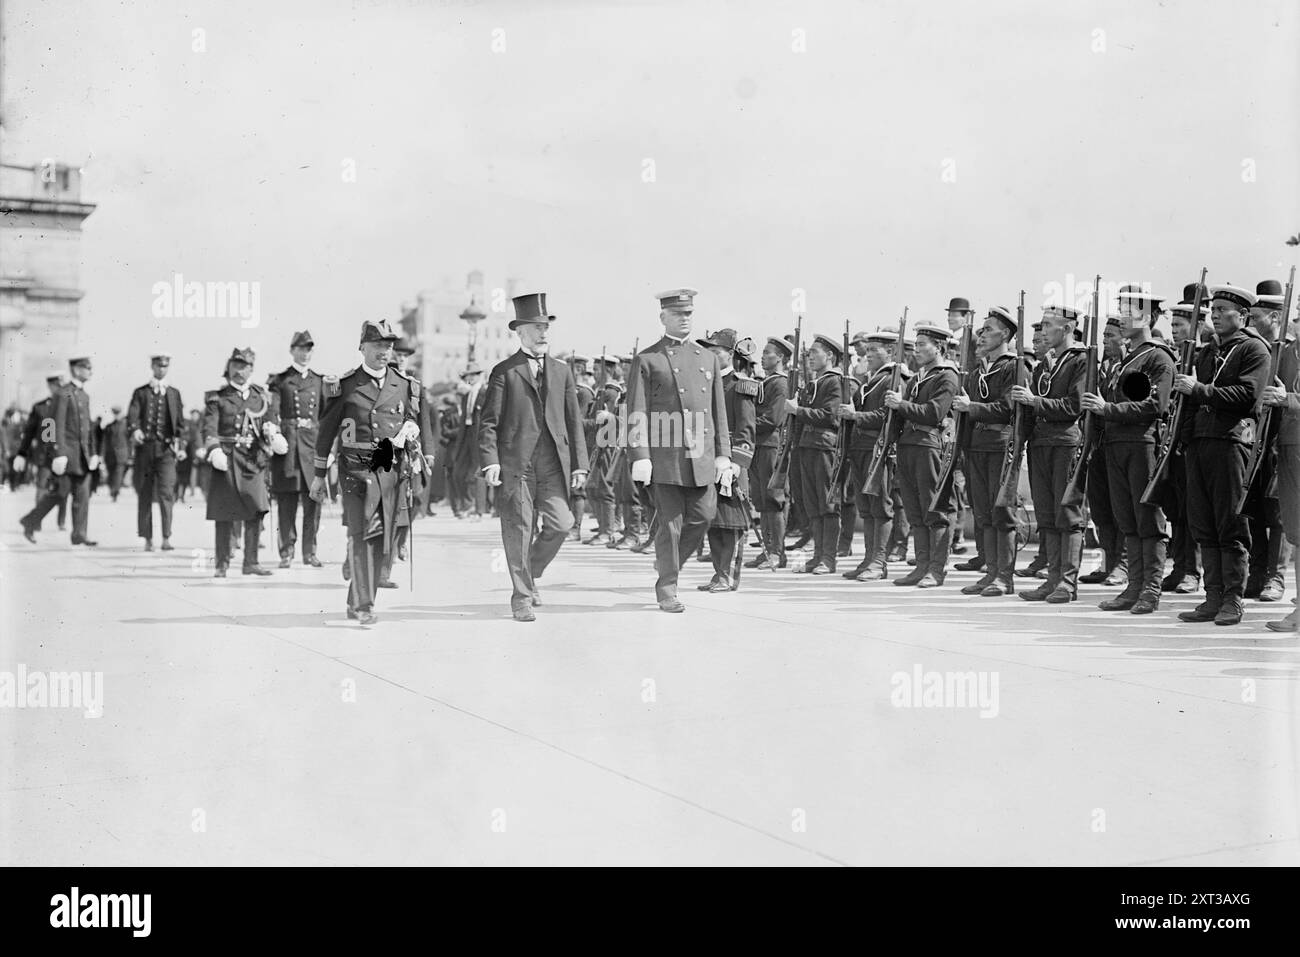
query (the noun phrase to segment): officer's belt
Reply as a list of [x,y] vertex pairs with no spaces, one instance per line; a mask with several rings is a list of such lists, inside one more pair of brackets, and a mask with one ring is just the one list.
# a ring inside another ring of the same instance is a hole
[[315,426],[315,420],[307,418],[299,418],[287,420],[287,424],[293,424],[300,428],[310,428]]

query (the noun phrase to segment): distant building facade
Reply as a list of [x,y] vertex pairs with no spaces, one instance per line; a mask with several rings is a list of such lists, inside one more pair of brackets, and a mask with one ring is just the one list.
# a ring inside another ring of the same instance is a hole
[[422,290],[416,301],[403,304],[401,322],[403,334],[416,343],[416,354],[410,364],[413,372],[427,385],[456,380],[467,364],[471,334],[469,326],[460,316],[472,302],[486,314],[474,330],[474,360],[485,372],[517,350],[518,338],[507,326],[513,311],[509,302],[519,285],[517,280],[507,279],[504,285],[491,289],[486,287],[482,271],[473,270],[462,285],[445,276],[436,286]]
[[81,201],[81,171],[75,167],[49,162],[34,167],[0,164],[0,408],[15,402],[25,407],[46,393],[45,377],[53,372],[67,373],[67,362],[78,343],[81,299],[82,224],[96,206]]

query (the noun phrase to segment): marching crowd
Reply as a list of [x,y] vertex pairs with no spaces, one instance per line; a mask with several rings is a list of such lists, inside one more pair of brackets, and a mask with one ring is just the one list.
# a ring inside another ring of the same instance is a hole
[[[743,572],[808,574],[922,589],[944,587],[949,567],[983,573],[962,594],[1063,604],[1077,600],[1080,582],[1123,586],[1101,609],[1151,615],[1167,592],[1204,595],[1180,620],[1236,625],[1248,600],[1281,602],[1300,531],[1300,331],[1290,317],[1293,282],[1206,286],[1204,274],[1173,304],[1135,285],[1121,288],[1113,310],[1048,304],[1032,322],[1023,308],[991,307],[981,317],[966,299],[954,297],[941,321],[901,322],[854,334],[773,335],[760,345],[730,328],[693,336],[694,289],[674,289],[659,295],[660,338],[624,354],[554,354],[545,293],[516,297],[512,322],[522,348],[485,374],[471,363],[457,388],[435,400],[403,367],[413,349],[384,321],[362,323],[359,366],[338,378],[313,371],[311,334],[294,334],[289,367],[256,385],[252,350],[236,349],[225,364],[225,386],[205,394],[204,410],[186,415],[165,355],[152,356],[152,376],[106,424],[91,420],[86,389],[92,362],[77,357],[25,419],[11,409],[3,431],[10,484],[35,469],[39,499],[21,526],[31,542],[48,512],[71,502],[73,545],[88,545],[88,497],[102,473],[115,500],[129,465],[138,497],[138,535],[153,548],[153,502],[160,508],[162,549],[170,549],[173,500],[200,485],[214,529],[217,576],[223,576],[242,540],[244,574],[266,575],[257,558],[264,517],[275,499],[281,567],[290,566],[302,527],[301,561],[315,568],[321,501],[341,499],[347,538],[348,617],[372,624],[376,590],[390,585],[393,557],[402,557],[411,522],[444,497],[458,518],[493,513],[501,522],[516,621],[531,621],[542,603],[538,582],[565,541],[655,555],[657,603],[678,614],[677,573],[706,550],[714,573],[701,592],[736,591]],[[1087,534],[1094,534],[1104,560],[1088,574],[1080,569]],[[1035,535],[1035,561],[1017,568],[1019,548]],[[1282,633],[1296,630],[1295,610],[1266,626]],[[968,510],[973,540],[961,541]]]

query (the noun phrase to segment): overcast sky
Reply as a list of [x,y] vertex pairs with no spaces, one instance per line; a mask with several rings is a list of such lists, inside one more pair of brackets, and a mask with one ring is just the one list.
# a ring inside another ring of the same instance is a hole
[[[1300,5],[1291,0],[1125,0],[1113,3],[969,2],[452,2],[345,0],[90,3],[7,0],[6,162],[35,162],[46,156],[85,167],[84,199],[99,206],[85,226],[81,347],[99,359],[94,394],[122,393],[147,376],[147,352],[163,346],[175,354],[174,377],[194,407],[235,344],[257,349],[260,375],[285,366],[291,330],[311,327],[323,372],[352,367],[361,319],[397,316],[399,304],[440,277],[482,267],[491,282],[515,274],[550,296],[559,349],[656,336],[656,291],[681,284],[697,288],[697,330],[732,325],[757,338],[788,329],[794,289],[806,290],[806,325],[827,332],[892,323],[906,303],[914,319],[939,317],[950,296],[1010,305],[1023,287],[1032,306],[1070,281],[1139,281],[1175,295],[1206,264],[1212,282],[1281,278],[1297,253],[1283,241],[1300,230]],[[155,319],[152,286],[181,272],[186,279],[261,282],[261,326],[243,330],[236,319]]]

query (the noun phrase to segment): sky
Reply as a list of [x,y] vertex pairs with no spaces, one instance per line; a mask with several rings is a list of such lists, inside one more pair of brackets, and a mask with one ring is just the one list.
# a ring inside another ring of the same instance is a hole
[[[1024,288],[1031,311],[1093,283],[1140,282],[1174,297],[1207,266],[1211,283],[1283,279],[1298,250],[1284,242],[1300,230],[1300,5],[1290,0],[1129,0],[1115,3],[943,2],[439,2],[435,0],[311,0],[105,3],[5,0],[4,161],[34,164],[46,156],[84,168],[83,199],[99,207],[85,223],[81,350],[98,359],[92,393],[124,397],[147,376],[150,351],[173,353],[173,379],[195,407],[235,345],[258,351],[258,377],[287,365],[291,332],[310,327],[317,342],[316,368],[330,373],[352,368],[361,320],[391,318],[421,289],[478,268],[546,293],[557,319],[552,348],[582,350],[659,335],[655,292],[682,285],[696,288],[696,331],[731,326],[757,338],[789,331],[797,310],[813,332],[893,325],[906,304],[913,320],[940,319],[950,296],[1011,306]],[[245,329],[237,317],[156,317],[153,287],[180,274],[187,280],[260,283],[260,323]]]

